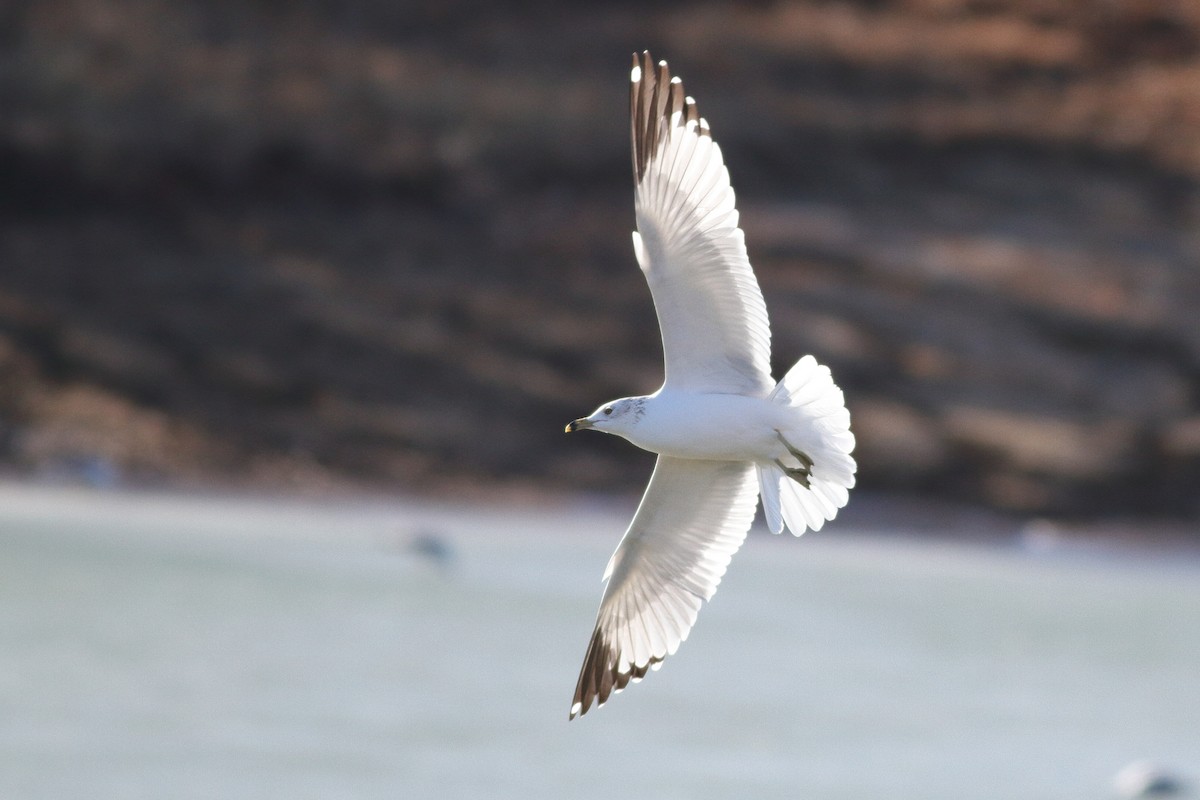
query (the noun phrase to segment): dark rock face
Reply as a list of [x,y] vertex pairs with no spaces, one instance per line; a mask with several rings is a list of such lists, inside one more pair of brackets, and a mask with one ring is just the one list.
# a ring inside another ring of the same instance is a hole
[[1200,513],[1200,6],[1131,0],[1103,4],[942,2],[818,2],[731,9],[722,4],[427,4],[124,3],[47,1],[9,4],[0,21],[0,462],[21,473],[85,462],[140,479],[259,484],[349,482],[414,492],[480,486],[629,490],[642,484],[649,461],[616,440],[564,441],[561,425],[609,397],[653,390],[662,376],[656,321],[628,242],[632,219],[625,90],[628,52],[648,46],[682,75],[725,152],[774,328],[777,374],[808,351],[831,365],[851,404],[864,487],[973,501],[1028,513]]

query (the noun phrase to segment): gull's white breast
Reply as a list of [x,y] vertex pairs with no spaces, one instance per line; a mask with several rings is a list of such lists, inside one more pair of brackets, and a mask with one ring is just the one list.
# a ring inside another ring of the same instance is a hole
[[742,395],[671,391],[665,388],[646,399],[643,416],[627,437],[633,444],[650,451],[680,458],[728,461],[764,461],[777,457],[781,448],[777,432],[783,424],[784,408],[766,399]]

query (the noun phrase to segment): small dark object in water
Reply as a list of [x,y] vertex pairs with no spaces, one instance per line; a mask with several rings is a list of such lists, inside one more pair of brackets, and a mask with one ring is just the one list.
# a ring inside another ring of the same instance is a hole
[[1183,782],[1175,775],[1160,765],[1145,760],[1133,762],[1121,769],[1114,778],[1114,787],[1119,797],[1134,800],[1138,798],[1163,798],[1178,796],[1184,789]]
[[456,559],[456,554],[451,544],[442,536],[434,532],[421,532],[412,536],[408,542],[407,551],[444,567],[450,566]]

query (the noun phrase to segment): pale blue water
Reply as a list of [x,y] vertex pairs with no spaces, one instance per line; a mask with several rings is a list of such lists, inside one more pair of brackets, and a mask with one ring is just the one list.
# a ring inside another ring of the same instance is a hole
[[[124,495],[0,486],[0,798],[702,798],[1075,799],[1112,797],[1112,774],[1131,760],[1151,756],[1200,783],[1200,563],[1128,551],[1062,548],[1032,554],[1013,547],[935,543],[832,528],[797,540],[753,534],[687,643],[661,670],[582,719],[567,723],[570,697],[599,596],[601,571],[624,526],[624,511],[447,509],[418,505],[332,505]],[[434,533],[454,551],[446,567],[405,549],[411,536]]]

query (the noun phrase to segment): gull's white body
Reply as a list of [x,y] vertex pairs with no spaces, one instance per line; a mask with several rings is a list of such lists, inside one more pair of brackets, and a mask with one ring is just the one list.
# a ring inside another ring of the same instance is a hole
[[[790,409],[766,398],[727,394],[696,393],[663,389],[642,399],[642,416],[626,429],[611,431],[641,448],[658,454],[688,459],[769,462],[787,457],[788,452],[779,435],[779,431],[795,427],[795,418]],[[697,437],[697,431],[710,431],[709,436]]]
[[[641,448],[658,454],[690,459],[747,461],[771,459],[784,456],[785,451],[775,432],[784,422],[784,409],[762,398],[719,394],[700,394],[666,390],[661,390],[645,399],[643,417],[625,433],[619,434]],[[720,431],[720,435],[697,438],[696,430]]]
[[590,428],[620,436],[660,456],[643,499],[603,576],[608,581],[575,693],[572,718],[658,666],[687,637],[702,602],[712,597],[730,560],[749,530],[760,494],[768,527],[774,532],[817,530],[846,504],[856,469],[848,411],[828,369],[806,355],[776,384],[770,376],[770,330],[765,304],[748,260],[727,170],[707,125],[663,61],[655,66],[647,53],[631,69],[631,110],[637,227],[633,248],[653,296],[662,334],[666,376],[662,387],[652,395],[619,399],[570,424],[567,431]]

